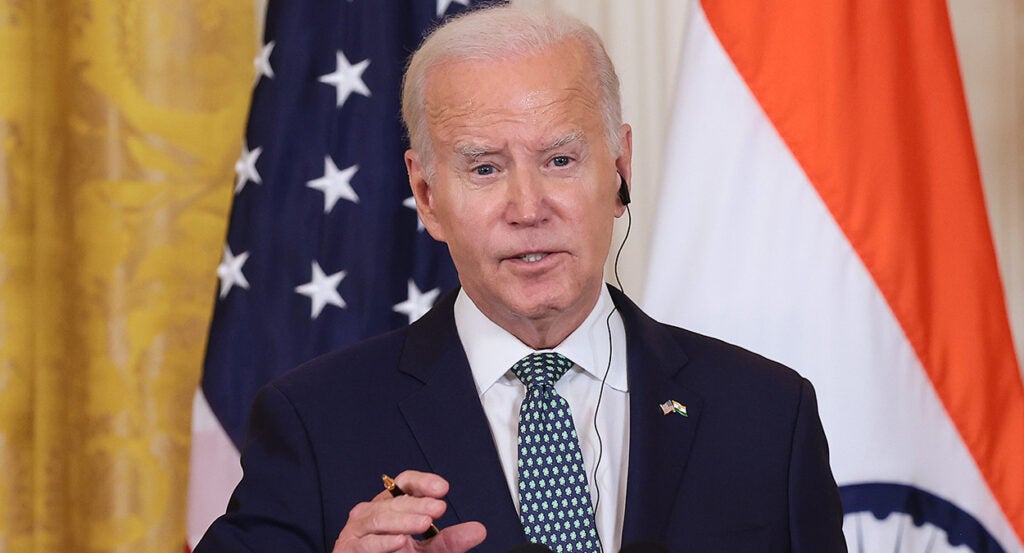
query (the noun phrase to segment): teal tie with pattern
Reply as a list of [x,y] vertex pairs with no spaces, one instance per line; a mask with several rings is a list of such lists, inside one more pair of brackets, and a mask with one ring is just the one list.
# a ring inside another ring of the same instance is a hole
[[582,456],[569,405],[554,389],[554,384],[574,363],[559,353],[532,353],[515,364],[511,370],[528,387],[520,412],[518,442],[518,459],[520,515],[527,538],[532,542],[545,545],[558,553],[595,553],[601,550]]

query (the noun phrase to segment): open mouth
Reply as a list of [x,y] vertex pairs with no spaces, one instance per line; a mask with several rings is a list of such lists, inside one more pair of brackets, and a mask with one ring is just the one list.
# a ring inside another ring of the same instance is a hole
[[546,253],[529,253],[521,256],[518,258],[529,263],[537,262],[544,258],[549,254]]

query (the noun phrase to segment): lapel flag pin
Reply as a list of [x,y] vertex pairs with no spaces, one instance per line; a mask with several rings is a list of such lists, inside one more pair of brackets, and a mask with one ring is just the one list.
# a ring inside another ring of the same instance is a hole
[[669,400],[660,405],[660,407],[664,415],[668,415],[674,412],[686,417],[688,416],[687,407],[674,400]]

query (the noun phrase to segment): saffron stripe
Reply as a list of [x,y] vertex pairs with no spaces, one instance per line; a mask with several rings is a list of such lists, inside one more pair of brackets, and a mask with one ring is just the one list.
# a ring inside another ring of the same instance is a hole
[[1024,392],[1010,334],[947,12],[943,0],[882,1],[792,0],[750,2],[702,0],[707,18],[730,58],[868,270],[895,315],[949,415],[1017,535],[1024,540],[1024,433]]

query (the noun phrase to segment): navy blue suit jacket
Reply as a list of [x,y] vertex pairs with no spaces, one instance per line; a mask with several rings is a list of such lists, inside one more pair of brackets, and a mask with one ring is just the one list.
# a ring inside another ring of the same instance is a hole
[[[381,475],[412,469],[437,473],[449,481],[448,510],[437,522],[441,528],[470,519],[484,523],[489,536],[477,550],[483,553],[501,553],[526,542],[454,322],[452,292],[413,325],[314,360],[264,387],[255,400],[248,439],[242,454],[244,477],[231,498],[227,514],[215,521],[195,552],[330,552],[352,506],[381,492]],[[825,553],[847,551],[841,530],[842,513],[812,386],[792,370],[735,346],[652,320],[620,292],[611,289],[627,333],[630,418],[628,474],[623,542],[659,541],[675,552],[700,553],[784,552]],[[663,415],[659,404],[674,399],[687,406],[689,416]]]

